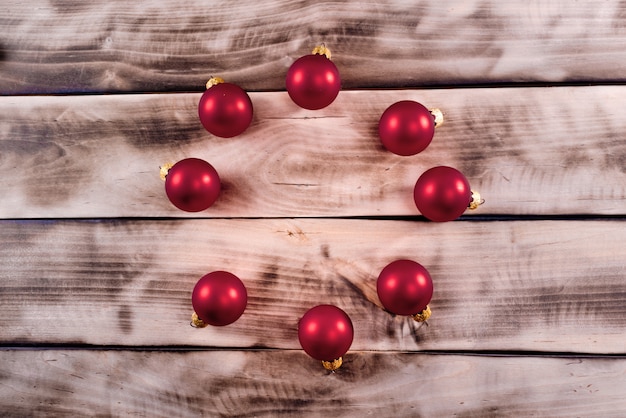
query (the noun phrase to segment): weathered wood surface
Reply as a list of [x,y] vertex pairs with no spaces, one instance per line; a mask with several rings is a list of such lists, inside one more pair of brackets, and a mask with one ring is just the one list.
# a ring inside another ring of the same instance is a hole
[[320,416],[356,417],[369,416],[416,417],[449,416],[476,417],[507,416],[620,417],[626,414],[623,389],[626,378],[626,359],[591,358],[493,357],[445,355],[349,353],[343,367],[333,374],[324,371],[319,363],[300,352],[250,352],[235,351],[213,352],[161,352],[69,351],[46,350],[42,351],[0,351],[0,413],[6,416],[132,416],[167,417],[227,416],[231,417]]
[[[598,86],[594,87],[358,91],[342,92],[336,102],[324,110],[313,112],[298,108],[284,92],[254,93],[255,119],[248,130],[235,139],[220,139],[204,131],[196,113],[200,94],[8,97],[0,98],[0,196],[0,218],[204,216],[213,217],[419,215],[412,198],[414,183],[422,172],[435,165],[450,165],[464,172],[473,188],[480,191],[488,203],[471,214],[626,214],[626,87]],[[401,157],[384,150],[377,135],[378,120],[388,105],[405,98],[443,109],[447,120],[425,151],[413,157]],[[199,214],[189,214],[176,209],[167,199],[158,172],[159,165],[188,157],[204,158],[215,166],[224,182],[222,194],[214,206]]]
[[194,1],[181,8],[179,4],[155,0],[133,1],[112,0],[71,3],[60,1],[28,1],[4,0],[0,22],[0,94],[86,92],[171,91],[200,91],[209,75],[221,75],[252,90],[284,89],[284,79],[288,66],[300,56],[309,53],[314,45],[324,42],[332,49],[345,87],[404,87],[428,84],[464,84],[502,82],[624,81],[626,4],[622,1],[469,1],[465,0],[372,2],[266,1]]
[[[157,0],[76,2],[8,0],[0,6],[0,234],[0,347],[0,416],[8,416],[396,416],[625,416],[626,354],[626,227],[626,86],[485,88],[488,84],[624,83],[626,2],[622,1],[396,1],[392,2],[192,1],[182,6]],[[441,224],[421,222],[411,198],[414,182],[425,169],[442,164],[458,167],[488,202],[464,221]],[[433,315],[427,327],[383,311],[375,293],[375,280],[381,268],[395,258],[412,258],[428,267],[434,279]],[[340,371],[330,375],[301,351],[297,339],[297,319],[317,303],[333,303],[348,311],[355,325],[355,341]],[[384,150],[377,139],[376,124],[387,105],[406,98],[443,109],[446,119],[429,148],[416,157],[398,157]],[[322,41],[331,48],[345,88],[330,107],[313,113],[296,107],[283,90],[288,65]],[[240,320],[226,328],[193,329],[189,325],[191,290],[199,276],[216,269],[228,269],[245,280],[250,304]],[[225,184],[216,206],[199,214],[184,214],[167,202],[157,166],[186,157],[202,157],[216,166]],[[240,138],[220,139],[205,133],[198,120],[196,106],[207,77],[219,75],[249,90],[256,110],[252,125]],[[523,220],[522,215],[588,215],[595,219],[554,221]],[[112,93],[148,94],[25,96],[21,94]],[[423,89],[419,86],[483,86],[483,88]],[[512,215],[493,223],[480,215]],[[475,355],[486,352],[519,354],[511,357]]]
[[[17,343],[146,346],[264,347],[298,349],[297,320],[311,307],[321,303],[337,304],[351,316],[355,327],[354,350],[514,350],[626,354],[626,284],[624,280],[626,268],[626,229],[623,221],[458,222],[441,225],[423,222],[344,220],[211,220],[171,221],[4,221],[0,223],[0,290],[3,302],[0,306],[0,340],[5,346]],[[414,259],[429,269],[435,285],[430,326],[420,326],[408,317],[395,317],[382,310],[376,292],[376,278],[385,265],[398,258]],[[228,270],[239,276],[248,287],[249,303],[244,315],[229,327],[190,328],[191,290],[201,276],[214,270]]]

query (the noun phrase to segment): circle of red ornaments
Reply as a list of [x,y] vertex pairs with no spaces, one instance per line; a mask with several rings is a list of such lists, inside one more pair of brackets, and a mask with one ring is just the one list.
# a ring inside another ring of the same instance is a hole
[[243,313],[247,305],[247,291],[243,283],[238,277],[231,273],[224,271],[214,271],[202,277],[195,286],[192,293],[192,305],[194,310],[197,315],[204,323],[215,326],[223,326],[228,325],[236,321]]
[[[413,315],[416,320],[424,321],[431,315],[428,306],[433,294],[433,281],[425,266],[410,260],[395,260],[382,270],[377,280],[377,292],[384,309],[396,315]],[[308,310],[298,322],[298,339],[304,351],[310,356],[323,362],[325,368],[332,371],[341,366],[342,356],[349,350],[354,338],[353,324],[345,312],[334,305],[318,305]],[[478,195],[474,201],[467,180],[457,169],[444,166],[430,168],[419,177],[414,188],[414,201],[421,214],[436,223],[457,219],[468,207],[474,208],[483,202]],[[381,114],[378,127],[380,140],[385,148],[395,154],[405,156],[414,155],[424,150],[433,139],[435,127],[441,123],[441,112],[436,109],[431,112],[421,104],[410,100],[395,102]],[[341,88],[341,81],[337,67],[330,59],[330,52],[323,46],[316,48],[311,55],[304,56],[295,61],[286,74],[286,89],[291,99],[302,108],[316,110],[330,105],[336,98]],[[242,281],[230,272],[214,271],[201,278],[193,289],[192,300],[195,316],[191,324],[223,326],[235,322],[243,313],[247,305],[247,291]],[[214,78],[208,83],[198,105],[198,113],[201,123],[208,132],[220,137],[229,138],[243,133],[252,122],[253,106],[248,94],[236,85]],[[165,188],[168,198],[179,209],[191,212],[201,211],[211,206],[219,196],[221,185],[217,172],[208,162],[195,158],[188,158],[178,162],[167,171]]]

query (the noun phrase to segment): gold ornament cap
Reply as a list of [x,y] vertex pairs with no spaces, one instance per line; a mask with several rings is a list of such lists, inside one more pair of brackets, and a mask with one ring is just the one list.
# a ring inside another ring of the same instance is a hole
[[474,210],[478,208],[480,205],[484,204],[485,200],[481,198],[481,194],[477,192],[472,190],[471,193],[471,200],[468,206],[469,210]]
[[441,126],[444,122],[444,118],[443,113],[440,109],[436,108],[432,109],[429,109],[430,112],[434,119],[435,128],[437,128]]
[[432,313],[432,312],[429,306],[427,305],[425,309],[421,312],[417,314],[413,315],[413,319],[417,322],[425,322],[431,317]]
[[207,90],[208,89],[215,85],[220,84],[226,82],[220,77],[212,77],[207,81],[206,86]]
[[194,311],[192,315],[190,325],[195,328],[204,328],[208,326],[208,324],[203,321],[203,320],[199,318],[195,311]]
[[330,60],[331,60],[331,51],[323,44],[318,46],[317,46],[313,49],[312,54],[317,55],[323,55]]
[[341,366],[343,362],[342,357],[338,357],[340,358],[330,361],[322,361],[322,364],[325,369],[330,371],[334,371],[341,367]]
[[173,166],[175,164],[167,162],[161,166],[160,167],[160,176],[161,180],[165,181],[166,178],[169,171]]

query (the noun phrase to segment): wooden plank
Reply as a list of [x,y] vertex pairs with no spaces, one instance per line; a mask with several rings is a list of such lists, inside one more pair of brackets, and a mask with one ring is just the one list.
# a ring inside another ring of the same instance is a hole
[[[212,220],[170,221],[0,221],[0,294],[0,341],[4,344],[79,344],[145,346],[263,347],[298,349],[297,321],[309,308],[321,303],[335,304],[348,312],[355,326],[354,350],[514,350],[626,354],[625,255],[626,229],[623,221],[560,221],[460,222],[437,224],[422,222],[354,220]],[[382,310],[376,292],[376,278],[385,265],[398,258],[414,259],[429,269],[434,281],[433,316],[426,327],[407,317],[395,317]],[[248,289],[250,303],[242,317],[229,327],[190,328],[191,290],[201,276],[214,270],[228,270],[241,277]]]
[[[0,218],[201,216],[230,217],[419,215],[412,198],[413,185],[421,173],[434,165],[449,165],[460,169],[488,202],[474,214],[626,214],[626,113],[626,86],[599,86],[562,88],[344,91],[331,107],[315,112],[298,109],[284,93],[253,93],[255,115],[252,125],[242,136],[232,139],[215,138],[202,129],[196,113],[200,94],[13,97],[0,98],[0,196]],[[402,158],[383,149],[377,134],[377,122],[388,105],[402,99],[412,99],[443,110],[448,121],[438,129],[430,146],[422,154]],[[160,164],[188,157],[204,158],[215,166],[223,180],[223,192],[215,205],[205,212],[190,215],[175,208],[167,199],[157,170]]]
[[3,399],[0,410],[4,416],[85,416],[89,415],[170,417],[223,416],[337,416],[341,417],[384,416],[483,416],[618,417],[626,414],[626,401],[623,396],[623,386],[626,381],[626,360],[601,358],[496,357],[362,352],[349,354],[342,368],[331,374],[301,352],[252,352],[246,351],[176,352],[69,351],[46,350],[42,351],[0,351],[0,395]]
[[300,56],[309,53],[315,44],[325,42],[332,50],[346,88],[414,86],[428,84],[442,84],[539,81],[546,82],[624,80],[626,28],[623,24],[626,6],[622,1],[587,1],[515,2],[451,0],[436,3],[430,2],[397,1],[389,3],[355,1],[339,2],[241,1],[195,2],[184,10],[171,2],[151,0],[129,2],[120,0],[96,1],[70,7],[64,2],[8,0],[4,2],[0,30],[0,94],[84,92],[185,91],[201,89],[209,75],[221,75],[252,90],[284,89],[284,79],[288,66]]

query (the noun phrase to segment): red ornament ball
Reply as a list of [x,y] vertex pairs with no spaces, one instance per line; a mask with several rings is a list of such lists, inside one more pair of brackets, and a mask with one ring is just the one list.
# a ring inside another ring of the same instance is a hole
[[220,179],[216,170],[207,162],[203,160],[195,158],[188,158],[180,161],[173,165],[168,171],[165,180],[165,187],[166,193],[170,201],[179,209],[190,212],[196,212],[204,210],[211,206],[217,199],[219,195],[221,187]]
[[453,168],[445,166],[438,166],[430,169],[423,173],[417,181],[414,190],[414,201],[419,211],[427,218],[432,221],[439,222],[451,221],[461,216],[468,207],[471,201],[471,192],[469,183],[463,174],[457,170]]
[[318,54],[312,54],[301,57],[292,64],[287,73],[286,80],[286,88],[291,99],[299,106],[306,109],[315,110],[323,108],[331,104],[337,96],[341,88],[340,76],[337,68],[333,62],[324,55]]
[[396,260],[385,267],[381,272],[377,281],[377,293],[385,309],[390,312],[399,315],[414,315],[420,313],[425,310],[433,295],[433,284],[432,279],[428,271],[420,264],[411,260]]
[[353,326],[349,317],[344,311],[337,307],[332,305],[319,305],[309,309],[300,320],[298,326],[298,335],[300,343],[303,349],[307,354],[315,359],[323,361],[332,361],[340,358],[347,352],[351,345],[353,340]]
[[379,136],[382,143],[387,150],[398,155],[405,156],[414,155],[424,150],[430,143],[434,135],[435,125],[435,121],[434,117],[428,109],[421,104],[414,101],[407,100],[397,102],[388,107],[382,115],[379,121]]
[[205,323],[216,326],[223,326],[228,325],[236,321],[243,313],[247,305],[247,291],[243,283],[238,277],[231,273],[224,271],[214,271],[204,276],[198,281],[193,290],[192,297],[192,302],[193,308],[199,318]]
[[246,92],[238,86],[230,83],[222,82],[209,87],[203,94],[198,105],[198,112],[201,123],[207,131],[219,137],[228,138],[236,136],[244,132],[251,123],[253,115],[253,106],[250,98]]

